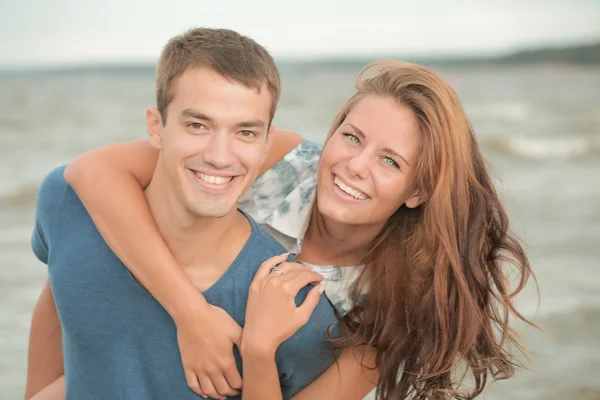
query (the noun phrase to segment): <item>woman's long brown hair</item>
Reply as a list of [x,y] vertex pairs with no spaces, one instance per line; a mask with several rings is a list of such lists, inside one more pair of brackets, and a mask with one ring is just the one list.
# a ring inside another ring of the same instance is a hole
[[[381,374],[377,399],[472,399],[483,391],[490,377],[494,380],[512,377],[514,367],[521,366],[518,357],[527,352],[509,323],[516,319],[532,324],[515,309],[514,298],[533,275],[528,259],[520,243],[509,229],[509,220],[486,168],[472,128],[454,91],[443,79],[424,67],[403,62],[385,62],[368,65],[359,75],[356,85],[357,92],[344,106],[334,120],[328,138],[338,129],[354,106],[367,95],[389,97],[411,108],[419,121],[422,138],[422,147],[416,171],[414,184],[424,203],[413,209],[402,206],[392,215],[364,258],[364,268],[354,290],[354,308],[341,322],[346,334],[333,341],[341,347],[368,345],[377,350],[376,361]],[[365,301],[359,301],[359,296],[366,287],[368,294]]]

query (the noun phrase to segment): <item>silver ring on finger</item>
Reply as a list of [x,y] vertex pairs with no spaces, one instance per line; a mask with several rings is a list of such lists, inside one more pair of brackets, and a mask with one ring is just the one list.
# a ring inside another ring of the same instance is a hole
[[278,276],[282,275],[285,272],[282,270],[277,266],[276,266],[272,268],[271,267],[270,273],[274,273]]

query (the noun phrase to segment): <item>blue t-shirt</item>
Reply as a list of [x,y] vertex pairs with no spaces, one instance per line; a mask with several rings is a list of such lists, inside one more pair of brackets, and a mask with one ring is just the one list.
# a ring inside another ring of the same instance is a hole
[[[38,193],[35,228],[32,239],[32,247],[37,257],[48,266],[52,290],[62,327],[67,399],[201,399],[187,387],[178,347],[175,324],[163,307],[138,283],[104,241],[77,195],[63,178],[64,165],[52,171],[44,180]],[[334,312],[326,298],[322,297],[309,322],[278,348],[276,359],[284,397],[289,398],[311,382],[334,362],[334,354],[326,339],[326,328],[337,321]],[[270,257],[285,252],[281,245],[250,219],[252,234],[232,265],[214,285],[203,293],[208,302],[225,310],[243,327],[249,286],[260,264]],[[311,287],[303,288],[297,298],[298,304],[303,301]],[[241,360],[237,348],[233,351],[241,372]]]

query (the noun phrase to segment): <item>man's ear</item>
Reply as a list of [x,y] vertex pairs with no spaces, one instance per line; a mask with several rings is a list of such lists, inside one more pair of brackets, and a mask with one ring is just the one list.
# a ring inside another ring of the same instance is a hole
[[148,137],[149,142],[155,149],[162,150],[162,125],[163,127],[162,117],[160,113],[156,107],[149,107],[146,112],[146,121]]
[[415,208],[422,204],[424,201],[424,199],[416,189],[412,196],[408,199],[407,199],[405,203],[406,207],[411,208]]

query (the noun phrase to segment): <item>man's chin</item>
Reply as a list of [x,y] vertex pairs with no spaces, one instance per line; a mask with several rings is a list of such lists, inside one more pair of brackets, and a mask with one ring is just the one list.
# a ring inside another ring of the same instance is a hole
[[221,218],[225,217],[234,211],[235,207],[226,207],[222,204],[215,205],[215,207],[207,207],[206,205],[195,207],[190,208],[189,211],[193,214],[198,217],[211,218]]

